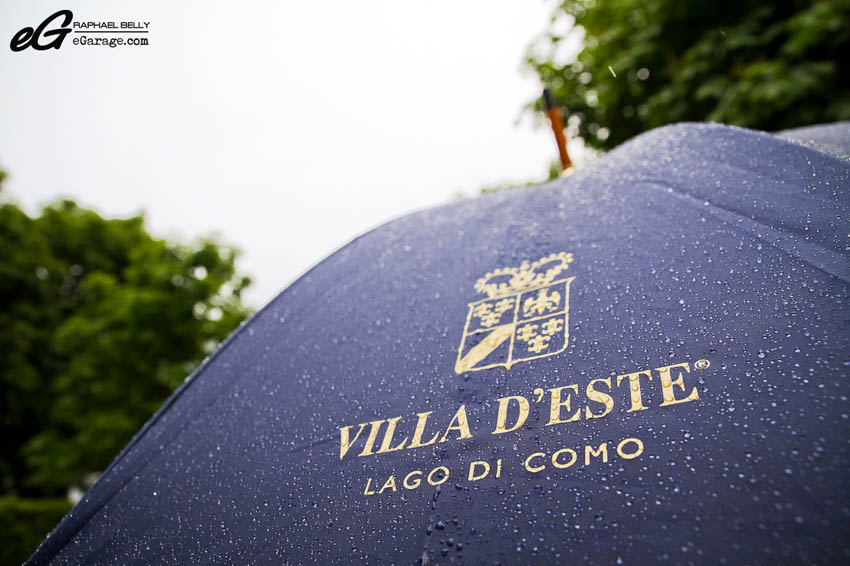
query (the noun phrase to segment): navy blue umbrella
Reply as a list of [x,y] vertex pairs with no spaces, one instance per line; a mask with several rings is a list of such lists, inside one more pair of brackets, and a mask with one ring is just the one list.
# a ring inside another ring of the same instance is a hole
[[850,310],[848,306],[850,200],[849,124],[775,135],[718,125],[687,124],[659,129],[633,140],[571,177],[536,188],[510,190],[409,215],[359,237],[310,270],[246,323],[166,402],[33,555],[30,564],[292,564],[577,563],[828,563],[850,559]]

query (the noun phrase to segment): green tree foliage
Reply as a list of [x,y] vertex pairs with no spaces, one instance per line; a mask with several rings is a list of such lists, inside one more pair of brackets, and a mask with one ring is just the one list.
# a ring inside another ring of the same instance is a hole
[[0,564],[10,565],[23,563],[48,534],[52,531],[62,518],[71,508],[70,502],[65,498],[43,499],[22,499],[14,497],[0,497]]
[[226,336],[248,315],[239,295],[250,281],[234,272],[235,251],[207,240],[185,247],[149,236],[141,216],[110,221],[67,200],[47,206],[33,219],[12,203],[0,206],[0,488],[0,493],[31,496],[63,495],[69,485],[83,485],[86,475],[103,470],[146,420],[216,344]]
[[[642,132],[664,124],[683,121],[714,121],[770,131],[850,118],[850,0],[798,1],[780,0],[564,0],[560,5],[547,32],[529,51],[528,64],[551,89],[569,116],[570,133],[601,149],[609,149]],[[581,50],[576,59],[557,55],[575,33],[584,34]],[[558,32],[565,22],[574,19],[575,26],[568,33]],[[541,111],[541,101],[534,101],[532,107]]]

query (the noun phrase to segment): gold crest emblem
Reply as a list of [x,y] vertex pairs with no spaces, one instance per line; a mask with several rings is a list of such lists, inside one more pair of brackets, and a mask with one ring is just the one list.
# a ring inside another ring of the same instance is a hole
[[478,280],[474,288],[488,297],[468,304],[469,309],[455,367],[456,374],[502,366],[508,369],[517,363],[560,353],[567,347],[568,338],[569,290],[573,277],[558,280],[554,279],[573,262],[573,254],[561,252],[531,262],[525,261],[518,267],[496,269]]

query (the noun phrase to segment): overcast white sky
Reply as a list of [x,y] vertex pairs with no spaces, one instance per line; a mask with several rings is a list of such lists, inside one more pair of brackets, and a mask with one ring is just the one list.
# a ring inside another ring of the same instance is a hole
[[[154,234],[184,240],[211,233],[244,250],[240,268],[256,279],[248,302],[260,306],[305,269],[361,232],[405,212],[446,202],[460,190],[470,195],[483,185],[542,177],[556,153],[549,129],[533,127],[520,108],[541,90],[537,78],[521,69],[525,46],[545,28],[553,4],[542,0],[270,2],[41,2],[5,0],[0,9],[0,166],[10,174],[4,192],[32,212],[58,196],[70,197],[111,217],[144,211]],[[68,37],[60,50],[11,52],[8,41],[20,28],[36,25],[63,7],[74,11],[74,20],[150,21],[148,47],[73,47]]]

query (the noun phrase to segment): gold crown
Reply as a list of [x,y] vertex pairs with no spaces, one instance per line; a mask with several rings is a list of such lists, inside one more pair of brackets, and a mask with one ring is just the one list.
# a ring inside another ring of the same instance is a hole
[[475,291],[487,294],[490,299],[511,295],[539,288],[551,283],[558,274],[568,268],[568,264],[573,261],[573,253],[560,252],[546,256],[534,262],[523,261],[520,267],[500,268],[486,274],[475,283]]

